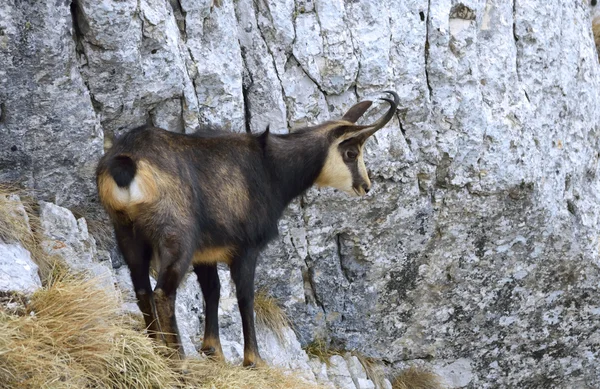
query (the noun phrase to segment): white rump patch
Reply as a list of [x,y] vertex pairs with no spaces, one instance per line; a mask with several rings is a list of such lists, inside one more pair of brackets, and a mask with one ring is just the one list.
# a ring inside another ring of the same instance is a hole
[[114,197],[115,201],[122,205],[127,205],[131,203],[131,202],[136,203],[144,201],[144,191],[136,177],[130,183],[129,187],[125,188],[121,188],[113,181],[113,189],[112,193]]
[[143,201],[145,197],[143,188],[140,184],[140,182],[136,179],[138,178],[134,178],[130,184],[129,189],[130,201],[137,203],[137,202],[141,202]]

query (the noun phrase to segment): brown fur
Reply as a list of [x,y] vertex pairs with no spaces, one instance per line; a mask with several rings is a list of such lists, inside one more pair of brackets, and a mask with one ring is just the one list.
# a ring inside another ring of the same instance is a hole
[[203,264],[215,264],[219,262],[230,264],[234,250],[232,247],[210,247],[212,248],[207,248],[200,251],[195,251],[192,262],[194,265]]
[[130,220],[134,219],[143,211],[154,210],[162,213],[167,212],[174,212],[180,215],[186,215],[190,205],[185,199],[181,183],[177,178],[163,172],[146,161],[142,160],[138,162],[138,168],[133,185],[137,190],[119,188],[114,180],[106,170],[98,176],[98,187],[100,200],[110,214],[114,216],[121,213],[127,216]]
[[249,210],[248,186],[244,177],[240,169],[237,165],[230,164],[219,166],[216,174],[219,179],[215,179],[213,188],[214,196],[208,199],[218,204],[210,204],[216,209],[227,210],[227,213],[223,212],[221,216],[223,222],[231,221],[232,222],[246,217]]

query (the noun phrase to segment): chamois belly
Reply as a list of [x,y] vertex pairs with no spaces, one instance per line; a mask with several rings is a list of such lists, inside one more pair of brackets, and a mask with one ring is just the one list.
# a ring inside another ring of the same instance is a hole
[[228,246],[222,246],[220,247],[212,247],[200,249],[195,252],[192,261],[193,265],[197,265],[204,264],[202,265],[215,264],[221,262],[231,264],[233,253],[233,248]]

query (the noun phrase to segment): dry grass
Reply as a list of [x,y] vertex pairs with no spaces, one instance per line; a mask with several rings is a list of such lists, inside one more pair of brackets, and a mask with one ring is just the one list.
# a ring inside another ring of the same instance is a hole
[[[368,357],[357,351],[349,351],[350,355],[356,356],[359,361],[365,370],[368,379],[370,379],[374,384],[376,388],[385,388],[385,372],[379,360],[374,358]],[[346,351],[330,347],[323,339],[316,339],[305,348],[305,352],[311,357],[317,358],[328,366],[330,366],[330,357],[336,355],[344,356],[347,352]]]
[[[9,243],[18,243],[31,253],[33,260],[38,264],[40,276],[43,282],[55,265],[55,258],[48,257],[41,248],[39,244],[40,240],[38,234],[40,230],[40,222],[38,214],[36,211],[37,204],[34,199],[25,192],[17,187],[6,184],[0,184],[0,240]],[[16,200],[12,195],[19,196],[20,201]]]
[[597,16],[593,18],[592,23],[592,30],[595,43],[598,53],[599,58],[600,56],[600,16]]
[[374,384],[376,388],[385,388],[385,373],[380,361],[374,358],[368,357],[357,351],[353,351],[351,355],[356,356],[365,370],[367,376]]
[[26,308],[27,315],[21,316],[0,314],[0,350],[4,350],[0,357],[0,381],[9,387],[20,388],[92,387],[99,388],[163,387],[163,383],[176,382],[176,375],[168,366],[166,360],[157,353],[153,344],[143,335],[129,328],[124,318],[119,315],[119,301],[96,287],[97,282],[93,280],[80,280],[71,276],[56,276],[47,287],[35,293]]
[[29,226],[33,228],[39,226],[39,220],[35,217],[35,213],[31,209],[25,198],[21,199],[25,208],[22,209],[18,200],[11,198],[11,195],[19,195],[19,190],[13,187],[3,184],[0,187],[0,239],[6,242],[14,242],[19,243],[25,248],[32,252],[36,250],[37,244],[35,237]]
[[254,306],[256,317],[256,322],[259,327],[270,329],[277,337],[282,344],[285,339],[285,335],[283,332],[284,327],[289,326],[291,327],[291,322],[275,298],[268,295],[265,291],[260,290],[255,294]]
[[307,384],[288,372],[270,368],[251,370],[205,360],[187,360],[182,363],[170,361],[163,357],[166,350],[135,329],[135,323],[120,314],[120,301],[97,287],[97,281],[67,275],[57,267],[49,279],[46,287],[35,293],[29,301],[22,302],[22,309],[3,309],[0,304],[0,388],[179,388],[222,389],[245,388],[254,389],[287,388],[294,389],[318,387]]
[[322,339],[315,339],[314,341],[305,347],[305,351],[309,357],[313,357],[317,358],[328,366],[330,365],[330,357],[334,355],[343,355],[344,351],[333,348],[329,346],[327,342]]
[[398,376],[395,379],[392,385],[392,389],[443,389],[444,387],[440,377],[432,372],[413,366],[404,371]]
[[191,388],[242,389],[324,389],[324,387],[308,383],[296,377],[293,373],[270,367],[266,367],[258,369],[249,369],[238,366],[233,366],[222,363],[205,360],[187,360],[184,388]]

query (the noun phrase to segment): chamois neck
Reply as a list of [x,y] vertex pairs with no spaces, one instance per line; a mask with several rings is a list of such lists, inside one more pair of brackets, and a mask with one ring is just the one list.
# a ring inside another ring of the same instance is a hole
[[266,145],[267,154],[272,163],[272,168],[274,173],[275,185],[280,193],[285,205],[289,204],[292,200],[303,193],[313,185],[320,173],[324,165],[328,150],[327,141],[309,133],[291,134],[279,135],[271,134]]

